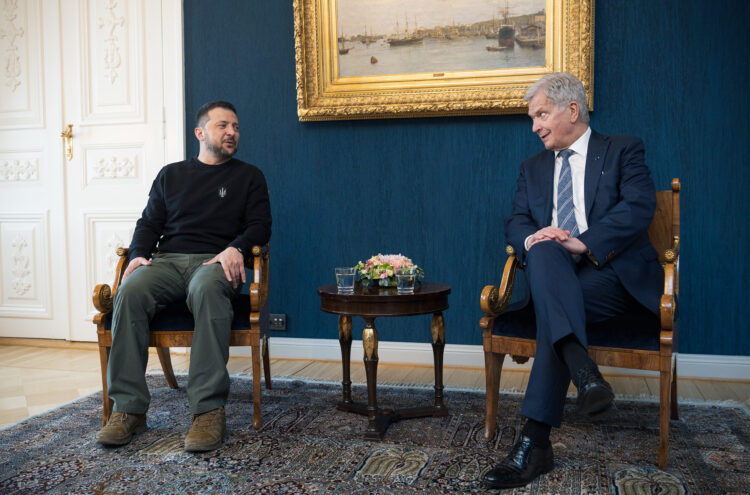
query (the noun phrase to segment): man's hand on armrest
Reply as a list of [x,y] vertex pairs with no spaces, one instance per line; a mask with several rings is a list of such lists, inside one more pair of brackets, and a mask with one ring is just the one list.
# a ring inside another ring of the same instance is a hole
[[[229,247],[207,262],[203,263],[204,266],[219,262],[221,264],[228,281],[232,283],[233,287],[236,288],[246,282],[243,254],[236,247]],[[238,283],[241,279],[242,284]]]
[[136,269],[141,266],[147,266],[151,265],[151,261],[150,261],[143,257],[138,257],[131,259],[123,275],[122,280],[123,281]]

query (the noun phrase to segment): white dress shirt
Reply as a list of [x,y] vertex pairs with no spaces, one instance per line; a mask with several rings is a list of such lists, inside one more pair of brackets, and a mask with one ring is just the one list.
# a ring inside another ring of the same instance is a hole
[[[588,146],[591,134],[591,128],[589,127],[568,149],[573,151],[569,158],[569,162],[571,169],[571,174],[573,194],[574,213],[580,234],[586,231],[588,227],[585,212],[585,199],[584,195],[585,177],[585,169]],[[559,151],[555,151],[555,163],[554,174],[553,195],[552,226],[557,227],[557,194],[560,172],[562,165],[562,158]],[[529,250],[529,241],[532,236],[528,236],[525,240],[524,245],[525,249]]]

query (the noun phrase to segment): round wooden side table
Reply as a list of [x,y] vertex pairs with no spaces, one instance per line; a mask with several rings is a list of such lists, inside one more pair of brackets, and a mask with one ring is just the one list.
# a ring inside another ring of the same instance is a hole
[[[336,283],[318,287],[322,311],[339,315],[338,324],[343,370],[343,400],[338,405],[338,409],[368,415],[368,427],[364,434],[367,439],[381,439],[390,424],[403,419],[430,416],[445,416],[450,413],[443,403],[443,355],[445,343],[445,328],[442,311],[448,308],[448,297],[451,287],[442,283],[424,282],[416,288],[414,294],[397,294],[395,288],[356,288],[353,294],[338,294]],[[413,407],[399,410],[378,408],[376,395],[378,355],[378,336],[375,324],[376,317],[392,317],[417,315],[432,314],[431,329],[435,379],[435,395],[434,406]],[[351,397],[350,364],[353,316],[361,316],[366,323],[362,336],[364,351],[364,362],[367,381],[368,401],[367,405],[355,403]]]

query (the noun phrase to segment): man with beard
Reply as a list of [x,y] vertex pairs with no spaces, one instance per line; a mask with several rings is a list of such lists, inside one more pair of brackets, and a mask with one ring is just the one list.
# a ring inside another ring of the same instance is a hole
[[229,377],[226,367],[233,314],[232,302],[245,282],[244,255],[252,246],[267,244],[271,233],[271,217],[267,186],[263,173],[254,166],[233,158],[238,148],[239,126],[235,108],[231,103],[219,101],[204,104],[197,112],[195,134],[201,145],[198,157],[164,166],[153,182],[147,205],[136,225],[130,248],[130,260],[114,299],[112,330],[113,339],[108,366],[109,395],[114,401],[113,411],[107,423],[96,435],[98,443],[111,446],[126,445],[134,434],[146,431],[146,413],[150,399],[145,377],[148,356],[149,322],[155,313],[173,301],[184,298],[195,319],[195,330],[192,344],[187,393],[193,420],[185,441],[186,451],[207,451],[220,447],[226,432],[224,407],[229,391]]

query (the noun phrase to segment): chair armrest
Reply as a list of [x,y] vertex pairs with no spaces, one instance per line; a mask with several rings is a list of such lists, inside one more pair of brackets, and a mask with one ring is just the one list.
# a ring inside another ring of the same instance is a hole
[[114,295],[121,284],[124,273],[129,263],[129,248],[119,247],[116,252],[119,257],[115,272],[115,279],[113,284],[112,295]]
[[269,244],[262,246],[255,245],[251,250],[251,255],[246,258],[246,266],[252,270],[252,280],[249,289],[251,308],[251,312],[259,312],[266,303],[268,295],[269,250]]
[[664,269],[665,276],[664,287],[664,291],[660,303],[660,320],[662,330],[674,331],[675,327],[675,318],[677,314],[677,310],[679,287],[679,256],[680,252],[679,245],[679,238],[675,237],[672,248],[666,250],[664,256],[665,260]]
[[95,308],[102,314],[107,314],[111,312],[113,308],[113,301],[111,289],[108,284],[98,284],[94,289],[92,295],[92,300]]
[[116,252],[119,257],[115,272],[115,279],[112,286],[105,284],[98,284],[94,289],[92,295],[92,301],[96,309],[103,315],[112,312],[113,306],[113,297],[119,286],[129,261],[129,248],[119,247]]
[[512,247],[509,244],[506,248],[506,252],[509,256],[505,264],[501,281],[499,287],[489,285],[484,287],[480,297],[480,306],[487,317],[497,317],[505,311],[510,301],[516,272],[519,262]]

